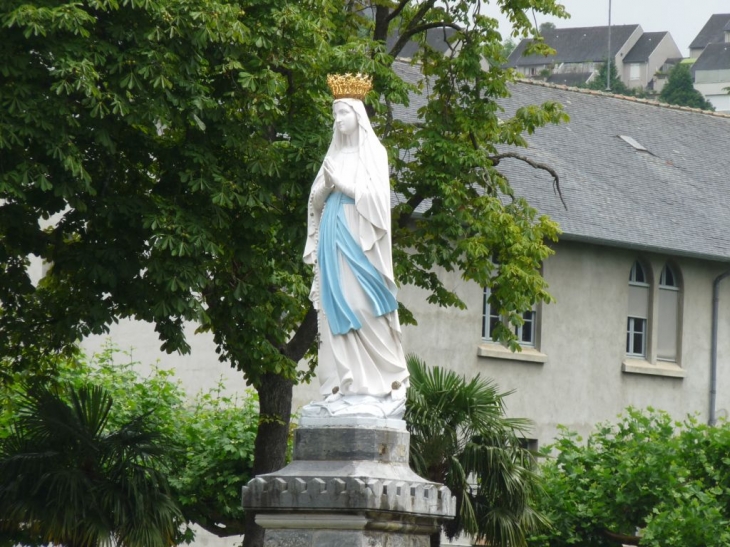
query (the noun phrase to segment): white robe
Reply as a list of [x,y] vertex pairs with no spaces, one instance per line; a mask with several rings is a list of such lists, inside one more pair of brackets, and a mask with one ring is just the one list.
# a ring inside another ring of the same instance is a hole
[[[386,396],[408,381],[408,374],[403,351],[397,310],[378,317],[374,315],[369,300],[344,259],[340,257],[340,280],[346,300],[362,324],[362,328],[335,336],[329,327],[321,302],[320,277],[316,258],[319,224],[324,204],[329,192],[324,186],[324,174],[322,168],[313,185],[309,203],[309,231],[303,260],[315,266],[315,278],[310,296],[318,313],[320,344],[318,356],[318,373],[322,395],[327,396],[337,387],[341,394]],[[390,229],[390,188],[388,177],[387,154],[372,130],[360,101],[345,100],[350,104],[357,102],[353,107],[358,116],[359,128],[359,147],[356,155],[338,151],[336,130],[328,156],[336,164],[338,172],[346,175],[344,193],[354,199],[356,203],[343,205],[350,233],[363,250],[369,261],[381,274],[386,285],[396,292],[392,264]]]

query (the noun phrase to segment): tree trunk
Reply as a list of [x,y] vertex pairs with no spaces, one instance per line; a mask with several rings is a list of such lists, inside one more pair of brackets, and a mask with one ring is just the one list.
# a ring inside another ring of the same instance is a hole
[[430,535],[430,547],[440,547],[441,545],[441,529],[440,526],[438,531]]
[[[293,382],[274,374],[266,374],[257,389],[259,397],[260,419],[255,443],[253,473],[257,475],[268,473],[281,469],[286,463],[287,445],[291,412]],[[263,547],[264,541],[264,529],[255,524],[255,513],[246,510],[245,519],[245,533],[243,547]]]

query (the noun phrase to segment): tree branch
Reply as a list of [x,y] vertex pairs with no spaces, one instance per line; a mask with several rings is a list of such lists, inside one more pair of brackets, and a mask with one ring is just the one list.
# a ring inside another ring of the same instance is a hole
[[398,226],[401,228],[406,228],[408,221],[413,217],[413,213],[416,209],[425,199],[421,196],[417,194],[410,198],[407,202],[408,205],[411,210],[411,213],[402,215],[398,218]]
[[389,22],[396,18],[403,10],[408,4],[411,0],[401,0],[401,1],[397,7],[387,16],[386,21]]
[[507,152],[489,157],[495,167],[497,166],[502,159],[509,158],[517,159],[526,163],[534,168],[543,170],[549,173],[553,178],[553,189],[559,197],[565,209],[568,210],[567,205],[563,197],[559,184],[559,176],[553,168],[546,164],[534,161],[526,157],[514,152]]
[[454,23],[451,23],[442,21],[440,22],[428,23],[410,28],[400,35],[398,39],[389,53],[389,56],[396,57],[405,46],[410,39],[415,35],[433,28],[452,28],[458,31],[464,30],[462,28]]
[[390,19],[388,17],[388,8],[384,6],[377,6],[375,14],[375,26],[373,36],[374,40],[385,42],[387,39],[389,23]]
[[283,346],[279,350],[281,354],[295,362],[301,360],[313,343],[316,337],[318,325],[317,324],[317,311],[310,305],[306,315],[293,337]]
[[[421,5],[416,13],[406,26],[404,33],[408,34],[413,29],[419,25],[422,20],[435,3],[436,0],[428,0]],[[399,38],[396,43],[396,44],[391,50],[390,55],[395,58],[403,48],[407,40],[401,43],[401,39]],[[410,34],[409,37],[413,35],[414,34]]]

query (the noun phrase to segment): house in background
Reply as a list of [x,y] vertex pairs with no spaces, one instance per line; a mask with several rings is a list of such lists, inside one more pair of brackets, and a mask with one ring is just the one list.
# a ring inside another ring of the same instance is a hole
[[691,69],[694,77],[694,86],[715,108],[719,112],[730,112],[730,61],[730,14],[713,14],[690,45],[690,56],[696,59]]
[[719,112],[730,112],[730,55],[730,41],[723,43],[712,43],[707,45],[692,67],[692,71],[694,75],[694,86],[715,108]]
[[[546,44],[555,50],[557,54],[545,57],[538,55],[525,56],[524,52],[530,40],[522,40],[509,57],[507,66],[514,68],[528,77],[545,77],[548,82],[569,85],[583,84],[591,81],[607,58],[609,26],[547,29],[542,35]],[[621,79],[628,87],[655,89],[656,75],[669,58],[681,58],[681,53],[669,32],[658,32],[644,33],[640,25],[619,25],[610,27],[611,39],[611,55]]]
[[690,58],[699,58],[705,49],[709,44],[726,42],[728,39],[727,37],[730,32],[730,14],[713,14],[689,46],[690,54]]
[[661,91],[665,80],[657,76],[667,64],[681,59],[680,50],[669,32],[648,32],[643,34],[623,59],[623,73],[620,78],[630,88],[650,89],[657,93]]
[[[585,435],[600,421],[611,420],[628,406],[663,408],[678,418],[694,413],[705,422],[711,417],[711,349],[713,282],[730,269],[730,156],[725,152],[730,133],[730,117],[626,97],[559,87],[528,79],[512,86],[512,97],[501,102],[508,115],[523,105],[554,101],[563,104],[571,118],[568,124],[543,128],[528,137],[527,158],[549,165],[558,172],[567,210],[554,193],[551,176],[514,159],[499,163],[517,193],[560,224],[563,234],[542,269],[556,303],[541,305],[525,315],[525,323],[518,331],[524,351],[515,354],[491,339],[491,325],[503,319],[489,305],[484,289],[452,272],[439,272],[446,284],[468,304],[467,310],[446,310],[426,303],[426,293],[412,287],[403,287],[398,297],[414,312],[419,326],[404,328],[404,345],[433,365],[440,365],[470,376],[478,373],[493,380],[504,390],[516,390],[507,400],[509,415],[529,418],[535,423],[534,438],[540,445],[551,442],[563,424]],[[720,284],[719,339],[714,417],[726,417],[730,409],[730,282]],[[422,104],[416,96],[411,101],[413,112]]]

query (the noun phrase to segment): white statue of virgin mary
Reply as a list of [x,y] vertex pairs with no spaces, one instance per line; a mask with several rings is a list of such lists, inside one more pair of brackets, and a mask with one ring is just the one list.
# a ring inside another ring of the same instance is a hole
[[386,152],[373,130],[361,99],[371,86],[370,80],[359,75],[330,76],[328,82],[335,95],[333,139],[311,189],[308,210],[308,234],[303,261],[314,266],[315,277],[310,296],[318,312],[320,344],[318,356],[318,373],[322,394],[330,402],[348,398],[356,404],[366,395],[398,402],[404,398],[408,374],[402,347],[391,253],[391,224],[389,171]]

